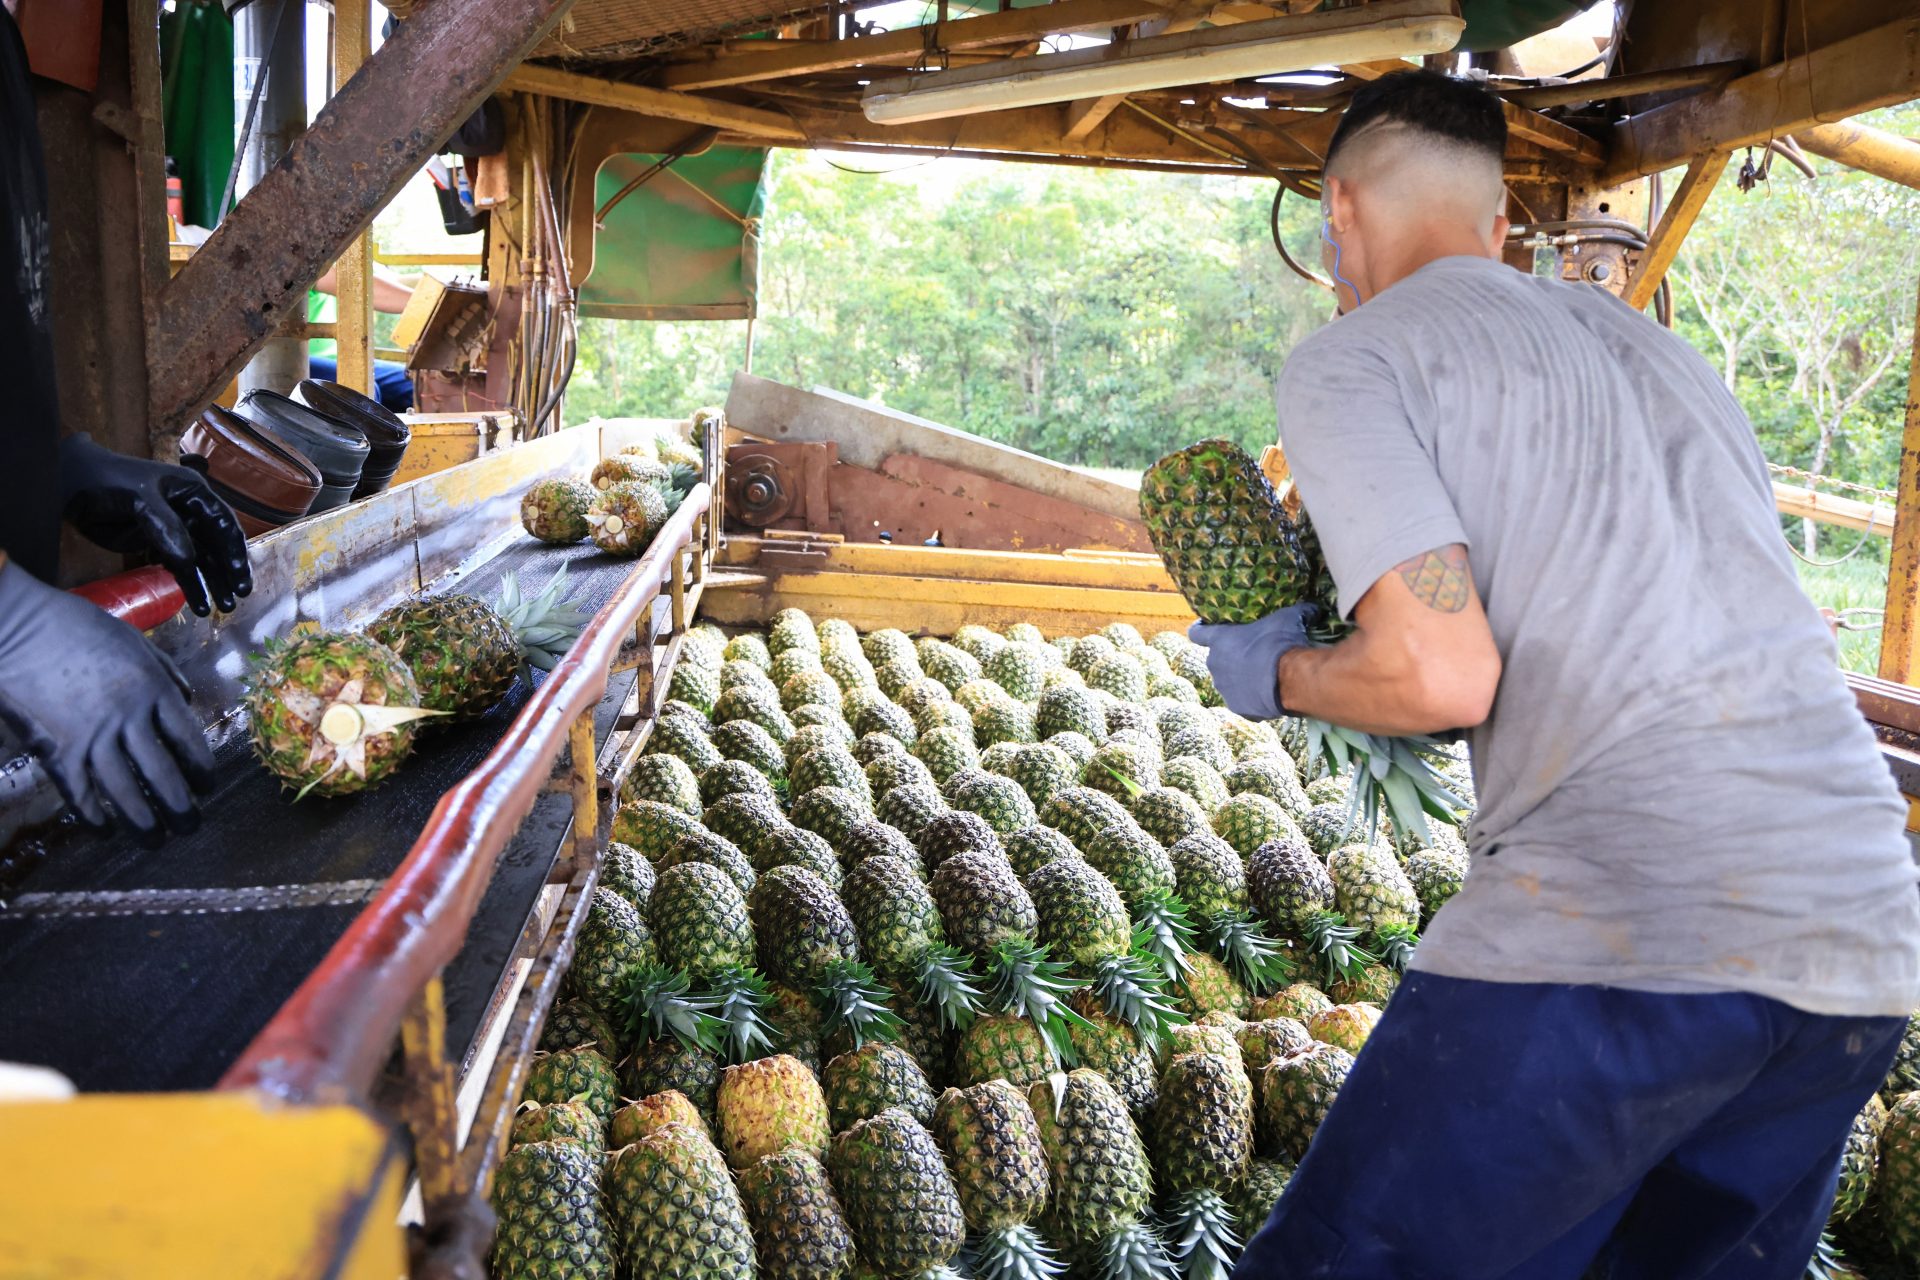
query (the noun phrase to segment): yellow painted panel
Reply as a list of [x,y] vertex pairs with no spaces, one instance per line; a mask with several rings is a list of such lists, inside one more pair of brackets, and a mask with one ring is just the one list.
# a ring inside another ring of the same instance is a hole
[[343,1276],[358,1280],[386,1280],[406,1274],[405,1240],[396,1222],[405,1173],[387,1130],[362,1111],[348,1106],[290,1107],[255,1094],[205,1093],[156,1095],[85,1095],[68,1101],[0,1103],[0,1280],[212,1280],[216,1277],[285,1280]]
[[[902,546],[874,543],[816,543],[807,549],[823,552],[822,569],[875,574],[911,575],[934,578],[967,578],[1012,583],[1043,583],[1177,594],[1174,584],[1157,557],[1138,555],[1057,554]],[[729,535],[719,563],[751,569],[762,548],[776,540]],[[785,538],[782,550],[797,550]]]
[[1909,807],[1906,825],[1906,830],[1910,832],[1920,832],[1920,798],[1908,796]]
[[772,591],[798,596],[825,595],[849,599],[892,599],[911,604],[950,604],[1042,612],[1062,609],[1108,614],[1134,613],[1163,619],[1166,626],[1193,620],[1193,612],[1180,595],[1112,588],[972,579],[954,579],[905,574],[857,573],[774,573],[769,577]]

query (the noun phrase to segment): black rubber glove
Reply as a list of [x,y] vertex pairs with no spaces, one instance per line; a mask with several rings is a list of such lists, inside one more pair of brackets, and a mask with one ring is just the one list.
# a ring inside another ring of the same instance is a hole
[[193,613],[203,617],[209,614],[209,597],[223,612],[233,610],[237,598],[249,594],[252,583],[244,533],[230,508],[198,473],[183,467],[123,456],[95,445],[84,435],[66,437],[61,443],[59,474],[64,517],[85,537],[110,551],[151,553],[175,576]]
[[1208,673],[1228,709],[1248,719],[1271,720],[1289,714],[1280,702],[1277,663],[1285,652],[1312,644],[1308,632],[1324,614],[1320,605],[1308,602],[1281,609],[1253,623],[1194,623],[1188,634],[1191,640],[1207,648]]
[[136,630],[81,598],[42,583],[14,564],[0,561],[0,716],[41,762],[81,821],[101,829],[114,817],[144,839],[159,837],[163,825],[175,831],[194,830],[200,820],[192,792],[209,790],[213,780],[213,756],[186,701],[187,687],[173,665]]

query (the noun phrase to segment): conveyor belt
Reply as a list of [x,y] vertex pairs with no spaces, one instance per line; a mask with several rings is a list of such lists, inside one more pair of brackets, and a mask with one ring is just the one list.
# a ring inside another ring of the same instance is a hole
[[[484,718],[423,732],[405,766],[380,789],[353,798],[293,800],[254,760],[242,735],[217,751],[222,779],[199,831],[150,851],[118,836],[78,835],[62,842],[17,890],[24,911],[0,915],[0,1060],[41,1063],[66,1073],[84,1090],[180,1090],[210,1088],[355,917],[367,885],[396,868],[443,793],[478,765],[530,694],[524,680],[508,700]],[[501,859],[461,952],[445,973],[449,1048],[456,1060],[471,1040],[572,819],[567,796],[543,796]],[[524,539],[466,577],[457,588],[492,600],[504,571],[517,570],[524,589],[535,590],[564,562],[579,607],[596,610],[614,593],[632,563],[603,556],[586,546],[551,548]],[[596,714],[596,738],[604,745],[633,680],[630,674],[614,679]],[[228,891],[261,886],[301,889],[264,895],[290,903],[266,908]],[[58,913],[54,904],[77,892],[101,894],[87,914]]]

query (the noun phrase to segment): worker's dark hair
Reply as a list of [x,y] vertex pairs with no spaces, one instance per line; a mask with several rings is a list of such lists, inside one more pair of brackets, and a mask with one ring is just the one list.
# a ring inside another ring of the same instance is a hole
[[1426,70],[1391,73],[1362,86],[1355,93],[1329,145],[1326,161],[1330,166],[1345,143],[1373,125],[1389,123],[1410,127],[1453,143],[1489,153],[1497,160],[1505,154],[1507,127],[1499,98],[1475,82]]

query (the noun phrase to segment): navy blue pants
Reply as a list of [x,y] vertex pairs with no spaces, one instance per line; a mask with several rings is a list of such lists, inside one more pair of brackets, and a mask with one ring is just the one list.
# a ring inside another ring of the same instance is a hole
[[1242,1256],[1235,1280],[1576,1280],[1589,1274],[1609,1280],[1787,1280],[1800,1276],[1830,1209],[1849,1123],[1889,1070],[1904,1019],[1819,1017],[1766,998],[1739,994],[1663,995],[1601,987],[1473,982],[1415,973],[1400,986],[1280,1202]]
[[[397,413],[411,410],[414,400],[414,388],[404,364],[376,359],[374,363],[375,397],[385,408]],[[337,361],[334,356],[309,356],[310,377],[330,381],[337,381]]]

